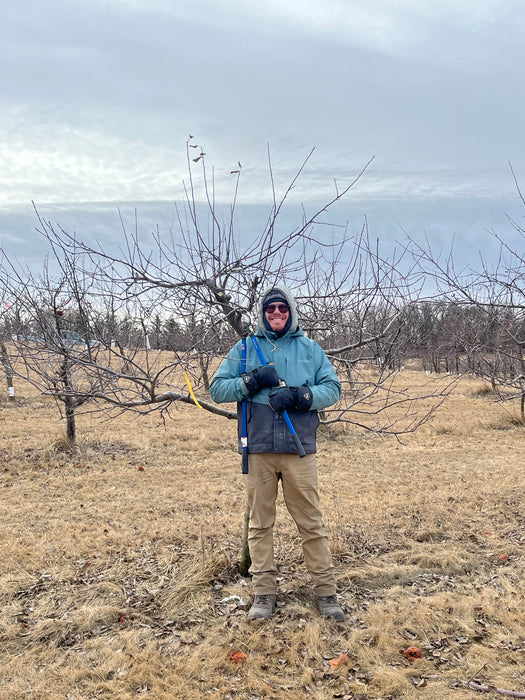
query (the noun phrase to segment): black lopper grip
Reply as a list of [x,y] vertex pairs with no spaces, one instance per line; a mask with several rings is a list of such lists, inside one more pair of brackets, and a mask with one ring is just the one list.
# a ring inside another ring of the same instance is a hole
[[295,431],[292,435],[292,437],[296,445],[297,451],[298,454],[300,458],[306,457],[306,453],[302,444],[296,432]]

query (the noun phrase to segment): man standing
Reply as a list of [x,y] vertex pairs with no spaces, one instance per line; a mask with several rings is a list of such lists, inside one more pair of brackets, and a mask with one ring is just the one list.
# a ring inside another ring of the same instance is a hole
[[[277,570],[274,562],[273,539],[278,481],[282,481],[283,494],[287,508],[295,522],[301,537],[305,564],[312,578],[316,606],[322,616],[344,621],[344,614],[337,600],[332,558],[319,504],[316,462],[316,433],[319,422],[317,411],[334,404],[340,397],[341,385],[332,366],[321,347],[314,341],[306,337],[299,326],[295,300],[285,286],[277,285],[263,292],[258,307],[258,327],[255,334],[256,344],[246,342],[245,365],[243,369],[242,341],[236,344],[222,363],[210,386],[211,397],[216,403],[237,401],[239,408],[239,451],[243,452],[241,437],[247,437],[248,471],[245,478],[250,516],[248,539],[255,596],[253,604],[248,613],[250,619],[261,618],[268,619],[275,608]],[[307,454],[300,458],[283,415],[285,410]],[[240,408],[246,400],[246,420],[242,421]],[[262,363],[257,351],[256,343],[266,363]],[[246,436],[242,435],[243,421],[246,426]]]

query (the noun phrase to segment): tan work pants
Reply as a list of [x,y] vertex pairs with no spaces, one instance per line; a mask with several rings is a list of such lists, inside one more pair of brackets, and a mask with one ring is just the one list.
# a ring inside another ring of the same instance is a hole
[[256,453],[249,455],[249,472],[245,477],[250,515],[248,542],[252,562],[250,572],[253,578],[255,594],[272,594],[276,592],[277,571],[274,560],[273,539],[273,528],[275,521],[279,474],[282,479],[283,496],[288,510],[295,522],[302,540],[304,561],[312,579],[315,595],[324,596],[336,594],[336,587],[331,554],[319,504],[316,455],[310,454],[303,458],[290,454]]

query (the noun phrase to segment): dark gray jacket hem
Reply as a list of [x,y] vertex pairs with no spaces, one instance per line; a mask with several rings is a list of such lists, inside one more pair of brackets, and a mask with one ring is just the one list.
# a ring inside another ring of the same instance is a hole
[[[247,421],[248,453],[281,453],[294,454],[298,452],[282,414],[278,414],[268,405],[255,402],[247,401]],[[316,454],[316,433],[320,422],[317,411],[313,410],[302,412],[289,410],[288,414],[292,424],[307,454]],[[241,403],[238,403],[238,434],[239,440],[238,451],[242,454],[242,448],[240,440],[242,433]]]

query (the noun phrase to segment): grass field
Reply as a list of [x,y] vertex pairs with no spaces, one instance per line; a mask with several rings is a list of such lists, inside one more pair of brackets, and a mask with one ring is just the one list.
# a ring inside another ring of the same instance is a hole
[[[294,526],[280,497],[275,549],[280,565],[279,608],[270,621],[247,622],[244,614],[251,601],[251,582],[237,574],[245,501],[233,422],[181,403],[164,428],[155,417],[121,416],[108,423],[93,414],[78,418],[78,448],[65,451],[55,405],[18,384],[16,402],[0,401],[1,444],[0,699],[170,699],[257,700],[261,698],[473,699],[483,685],[490,688],[484,697],[504,697],[503,690],[525,695],[525,431],[511,405],[496,405],[479,381],[465,376],[433,420],[401,441],[380,438],[348,426],[320,429],[318,462],[322,503],[335,560],[340,599],[348,619],[342,624],[321,619],[312,607],[312,594]],[[418,647],[422,658],[406,659],[408,647]],[[417,372],[405,372],[402,381],[418,383]]]

